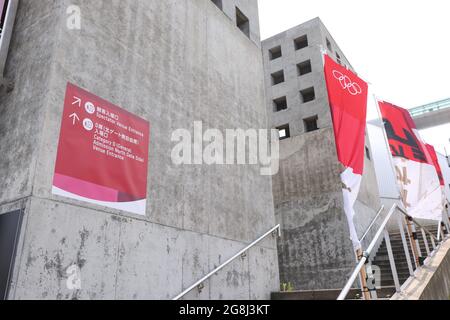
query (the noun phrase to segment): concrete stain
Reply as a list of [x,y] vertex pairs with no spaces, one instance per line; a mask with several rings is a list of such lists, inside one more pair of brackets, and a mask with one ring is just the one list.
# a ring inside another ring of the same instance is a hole
[[81,241],[79,249],[77,254],[76,263],[79,268],[82,269],[86,263],[86,259],[84,259],[82,258],[84,249],[85,249],[87,239],[89,238],[90,232],[85,228],[83,228],[83,230],[79,232],[80,237]]
[[63,280],[65,277],[65,271],[62,265],[62,261],[61,254],[60,252],[57,252],[53,259],[48,259],[47,255],[44,256],[44,269],[49,273],[56,272],[56,273],[58,280]]

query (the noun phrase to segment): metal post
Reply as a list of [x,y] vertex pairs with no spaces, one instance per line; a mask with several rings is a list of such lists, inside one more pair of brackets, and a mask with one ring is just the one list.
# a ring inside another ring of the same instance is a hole
[[389,259],[392,273],[395,285],[397,292],[400,292],[401,290],[400,284],[396,267],[394,257],[390,240],[389,234],[387,230],[385,230],[384,235],[386,243]]
[[[367,285],[367,274],[366,270],[365,265],[361,268],[360,273],[361,285],[363,296],[365,300],[371,300],[371,296]],[[359,262],[363,257],[363,253],[361,249],[357,249],[356,254]]]
[[426,252],[428,257],[429,255],[430,257],[430,250],[427,238],[427,235],[423,228],[421,228],[422,238],[423,236]]
[[405,234],[404,229],[403,221],[400,215],[398,215],[397,218],[399,226],[399,228],[402,240],[404,250],[407,261],[409,271],[411,276],[414,276],[414,268],[413,268],[409,250]]
[[437,250],[436,249],[436,245],[435,241],[433,237],[429,237],[431,238],[432,248],[433,246],[433,251]]
[[412,227],[413,237],[415,241],[419,257],[422,258],[423,256],[420,244],[418,235],[417,228],[413,220]]
[[418,251],[416,239],[417,238],[417,234],[414,232],[415,228],[410,217],[406,217],[406,220],[411,246],[415,260],[416,266],[416,268],[419,268],[421,266],[420,261],[419,251]]
[[445,224],[443,220],[441,223],[442,233],[442,237],[444,240],[448,232],[447,231],[446,225]]
[[366,269],[368,277],[368,288],[370,291],[371,299],[376,300],[378,299],[377,293],[376,288],[377,290],[377,284],[376,280],[374,276],[374,271],[370,262],[366,264]]
[[437,241],[440,242],[441,242],[441,237],[442,231],[441,226],[439,221],[438,228]]
[[447,235],[450,235],[450,226],[448,217],[446,217],[446,219],[444,221],[447,231]]

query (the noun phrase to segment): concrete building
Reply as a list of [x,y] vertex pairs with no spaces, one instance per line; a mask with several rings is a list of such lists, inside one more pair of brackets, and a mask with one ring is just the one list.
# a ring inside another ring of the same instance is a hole
[[[338,289],[344,286],[356,262],[343,205],[342,184],[339,176],[342,170],[337,158],[332,122],[323,68],[322,49],[326,49],[331,57],[352,69],[351,64],[318,17],[317,18],[263,41],[263,53],[267,98],[267,107],[271,127],[280,129],[281,151],[280,172],[273,178],[273,189],[276,218],[282,224],[283,234],[278,246],[279,254],[280,277],[282,283],[292,283],[295,289],[305,290],[322,289]],[[376,177],[371,158],[369,141],[367,141],[365,168],[362,186],[356,206],[355,224],[361,237],[380,207]],[[364,243],[371,240],[369,235]]]
[[[194,120],[203,121],[204,128],[265,128],[268,120],[265,106],[263,65],[259,37],[257,0],[169,0],[159,1],[137,0],[120,1],[100,0],[20,0],[4,75],[12,86],[0,96],[0,217],[19,213],[22,219],[11,259],[11,273],[7,275],[7,299],[163,299],[172,298],[275,225],[271,178],[260,175],[259,166],[239,166],[173,165],[171,159],[171,132],[180,128],[192,130]],[[54,195],[51,191],[66,86],[69,81],[150,122],[151,128],[148,185],[148,203],[146,215],[140,216]],[[194,290],[187,297],[191,299],[268,299],[271,292],[279,289],[276,240],[270,237],[207,282],[202,291]],[[67,285],[71,265],[80,268],[81,289],[71,289]],[[67,12],[72,5],[78,6],[81,19],[80,30],[68,28],[68,21],[77,10]]]

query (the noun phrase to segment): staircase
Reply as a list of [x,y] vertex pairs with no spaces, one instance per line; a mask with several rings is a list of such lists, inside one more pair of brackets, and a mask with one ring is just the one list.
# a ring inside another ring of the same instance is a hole
[[[390,239],[398,275],[400,284],[403,285],[410,276],[409,270],[404,250],[401,234],[399,232],[390,234]],[[380,267],[381,277],[381,288],[391,287],[393,295],[395,292],[395,285],[389,260],[387,248],[385,240],[383,242],[372,263],[372,265]],[[421,232],[418,232],[418,238],[421,250],[422,256],[426,258],[427,253],[424,239]],[[410,254],[412,264],[415,269],[415,265],[413,255],[411,248],[411,244],[407,235],[406,234],[407,243]],[[433,226],[431,227],[427,227],[427,230],[437,236],[437,226]],[[430,237],[427,235],[427,239],[430,251],[433,251],[432,243]]]
[[[297,300],[301,301],[303,300],[307,301],[316,300],[336,300],[342,290],[341,289],[329,290],[325,290],[303,291],[281,292],[274,292],[271,296],[271,300]],[[386,288],[380,288],[377,292],[380,299],[381,300],[386,297],[391,297],[395,291],[395,287],[388,287]],[[361,295],[362,297],[361,289],[355,289],[350,290],[346,300],[362,300]]]
[[[383,300],[391,298],[396,292],[395,284],[393,278],[385,240],[384,239],[372,263],[372,266],[379,266],[381,274],[381,287],[377,287],[377,295],[379,300]],[[304,291],[282,292],[276,292],[272,293],[272,300],[335,300],[341,291],[342,290],[324,290]],[[410,276],[408,265],[404,250],[401,234],[399,233],[390,233],[390,239],[398,275],[401,286],[407,281]],[[361,289],[352,289],[347,296],[347,300],[361,300]],[[426,257],[427,253],[424,239],[421,232],[418,232],[418,238],[421,250],[422,256]],[[414,260],[408,235],[405,234],[413,268],[415,268]],[[437,236],[437,225],[425,228],[433,234]],[[433,251],[431,239],[427,235],[427,239],[430,251]]]

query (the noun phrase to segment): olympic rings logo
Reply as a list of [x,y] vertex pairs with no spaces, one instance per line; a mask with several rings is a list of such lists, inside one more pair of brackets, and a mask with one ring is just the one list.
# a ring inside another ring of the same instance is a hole
[[338,71],[334,70],[333,73],[334,77],[339,81],[343,89],[348,91],[351,95],[355,96],[361,94],[362,90],[358,83],[354,82],[347,76]]

